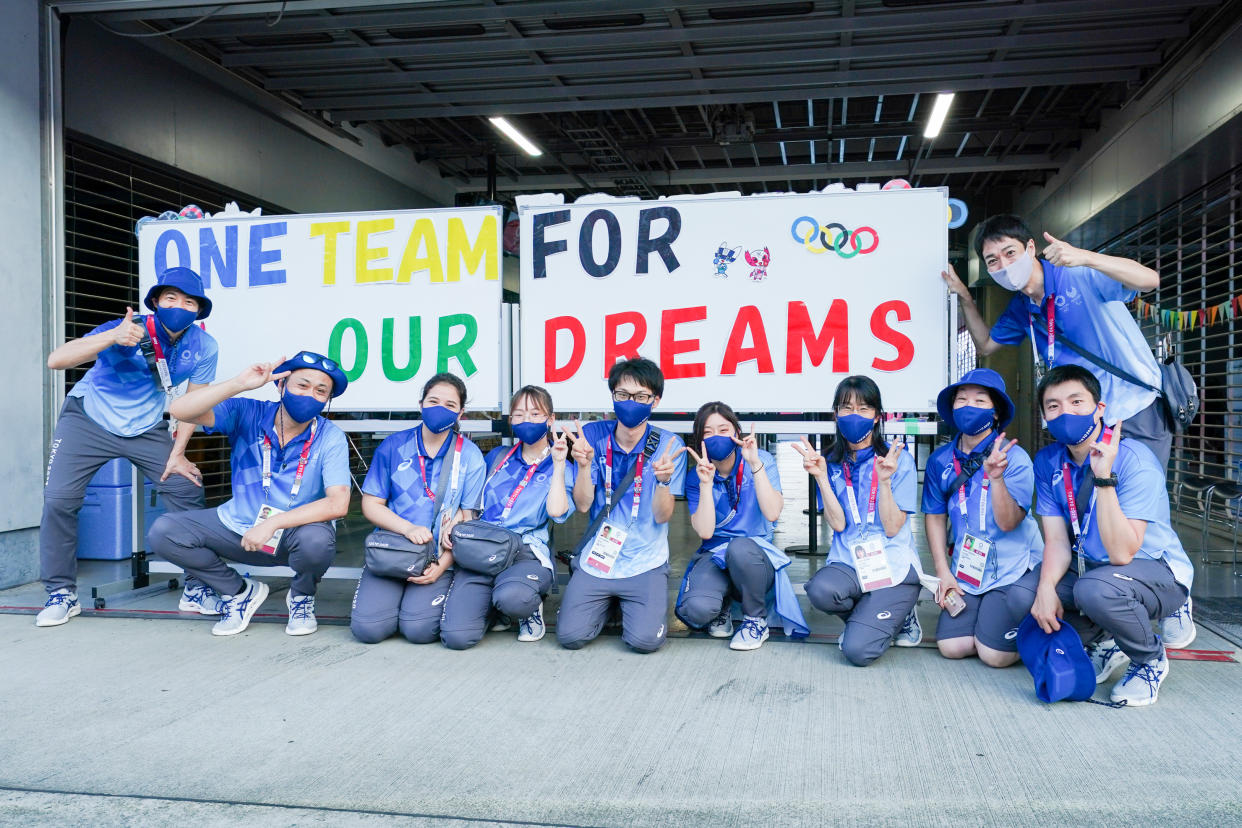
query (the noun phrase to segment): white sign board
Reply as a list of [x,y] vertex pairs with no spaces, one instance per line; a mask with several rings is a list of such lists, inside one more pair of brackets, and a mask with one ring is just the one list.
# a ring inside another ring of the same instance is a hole
[[525,206],[521,209],[521,380],[548,387],[559,410],[600,410],[612,407],[604,380],[615,360],[640,354],[657,362],[666,376],[663,411],[693,411],[706,401],[723,400],[742,412],[828,411],[836,384],[849,374],[866,374],[878,381],[887,411],[929,411],[949,376],[950,360],[946,291],[939,274],[947,263],[947,190],[937,188],[687,200],[601,202],[575,205]]
[[[306,348],[338,360],[351,382],[345,394],[333,403],[333,410],[374,411],[417,409],[422,384],[436,372],[448,370],[466,379],[470,409],[495,409],[501,405],[501,208],[479,208],[282,216],[222,216],[199,220],[156,221],[142,225],[139,240],[139,286],[142,297],[165,267],[186,266],[201,274],[214,309],[205,324],[220,346],[218,379],[228,378],[254,362],[274,360]],[[271,396],[265,388],[254,395]]]

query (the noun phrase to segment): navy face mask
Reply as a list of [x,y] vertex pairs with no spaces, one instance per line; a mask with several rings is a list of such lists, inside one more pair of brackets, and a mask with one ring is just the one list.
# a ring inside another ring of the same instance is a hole
[[511,430],[516,437],[523,443],[528,444],[534,444],[544,439],[549,434],[549,428],[547,422],[525,422],[511,425]]
[[628,428],[635,428],[649,418],[653,407],[651,403],[639,403],[633,400],[625,400],[623,401],[614,401],[614,412],[618,420]]
[[326,404],[312,396],[295,394],[286,390],[282,394],[282,403],[286,411],[295,422],[302,423],[309,422],[321,413]]
[[1087,439],[1095,428],[1096,424],[1095,413],[1086,414],[1075,414],[1063,413],[1056,418],[1047,421],[1047,428],[1052,437],[1061,443],[1068,446],[1079,445]]
[[859,443],[866,439],[871,434],[875,424],[875,420],[858,414],[849,414],[836,416],[837,430],[848,443]]
[[434,405],[422,407],[421,412],[423,424],[430,432],[439,434],[453,427],[459,418],[459,413],[444,406]]
[[704,440],[706,451],[709,458],[714,461],[721,461],[730,456],[733,452],[736,445],[733,441],[732,437],[725,435],[708,436]]
[[179,307],[158,307],[155,312],[158,321],[172,334],[176,334],[188,328],[197,318],[197,312]]
[[996,411],[992,408],[985,408],[968,405],[954,409],[952,414],[955,427],[961,432],[967,435],[972,436],[985,432],[992,427]]

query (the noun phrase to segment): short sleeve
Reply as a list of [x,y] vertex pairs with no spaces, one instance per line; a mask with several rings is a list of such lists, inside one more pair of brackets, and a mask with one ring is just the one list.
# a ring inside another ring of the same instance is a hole
[[191,374],[189,381],[193,383],[205,385],[213,382],[216,377],[218,358],[218,345],[215,339],[209,336],[203,336],[203,355],[196,364]]
[[205,428],[205,433],[231,435],[238,429],[245,412],[244,400],[231,398],[218,403],[213,409],[214,423],[210,428]]
[[391,461],[394,443],[390,442],[398,435],[393,435],[386,438],[375,451],[362,488],[364,494],[380,498],[386,501],[390,499]]
[[[675,469],[670,482],[671,493],[675,496],[684,495],[686,484],[686,462],[675,464]],[[670,433],[667,447],[660,448],[657,457],[662,456],[666,450],[670,455],[676,453],[684,444],[680,437]]]
[[[1152,522],[1161,519],[1160,500],[1168,498],[1164,476],[1153,457],[1144,458],[1140,453],[1129,449],[1126,453],[1124,466],[1118,469],[1118,479],[1117,494],[1122,513],[1129,519]],[[1123,443],[1123,448],[1131,448]]]
[[1034,462],[1033,468],[1035,480],[1036,504],[1036,514],[1053,517],[1062,517],[1062,511],[1054,496],[1051,478],[1051,466],[1042,455],[1037,455]]
[[1111,278],[1097,270],[1085,267],[1069,269],[1069,274],[1076,281],[1080,281],[1089,286],[1089,290],[1097,295],[1101,301],[1119,301],[1125,303],[1132,301],[1138,293],[1117,280]]
[[924,514],[945,514],[947,510],[943,479],[944,469],[943,455],[936,451],[928,461],[924,474],[924,484],[921,505],[921,509]]
[[1030,319],[1028,310],[1029,300],[1024,294],[1018,293],[1012,299],[991,329],[990,334],[991,338],[998,343],[1006,345],[1017,345],[1027,338],[1030,327]]
[[351,486],[352,481],[349,464],[347,444],[344,433],[338,428],[334,426],[325,426],[323,437],[324,441],[321,458],[322,480],[325,489],[334,486]]
[[907,451],[903,450],[891,485],[896,505],[903,511],[909,514],[914,514],[917,510],[917,470],[913,459]]
[[467,443],[471,450],[463,450],[462,460],[465,466],[464,470],[460,508],[473,510],[481,512],[483,508],[484,485],[487,474],[482,454],[472,441]]

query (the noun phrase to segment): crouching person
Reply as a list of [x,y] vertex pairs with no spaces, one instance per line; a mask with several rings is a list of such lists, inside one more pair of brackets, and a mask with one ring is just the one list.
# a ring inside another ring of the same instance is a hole
[[[232,499],[217,508],[164,515],[154,523],[147,538],[150,550],[201,580],[213,591],[202,596],[200,613],[223,616],[212,628],[213,635],[232,635],[244,631],[269,591],[266,584],[240,576],[225,563],[225,559],[255,566],[288,565],[295,573],[286,599],[289,615],[286,631],[290,636],[315,633],[314,597],[317,585],[336,555],[334,519],[344,517],[348,510],[350,478],[345,433],[319,414],[330,399],[343,394],[348,381],[336,362],[305,350],[283,363],[261,363],[252,365],[231,380],[188,393],[173,404],[173,416],[205,427],[206,432],[227,435],[231,445]],[[281,393],[280,402],[233,398],[275,380]]]
[[1104,426],[1099,383],[1091,373],[1076,365],[1054,367],[1040,382],[1037,392],[1049,432],[1058,442],[1041,450],[1035,457],[1036,508],[1042,519],[1045,542],[1043,563],[1018,581],[1008,595],[1019,611],[1027,609],[1047,633],[1059,629],[1063,619],[1077,628],[1093,661],[1098,685],[1129,660],[1129,668],[1111,690],[1111,700],[1133,706],[1152,705],[1169,668],[1165,644],[1185,645],[1195,632],[1163,626],[1164,640],[1154,629],[1151,619],[1169,619],[1187,600],[1194,569],[1172,527],[1163,469],[1150,450],[1140,442],[1123,438],[1120,420],[1110,433]]

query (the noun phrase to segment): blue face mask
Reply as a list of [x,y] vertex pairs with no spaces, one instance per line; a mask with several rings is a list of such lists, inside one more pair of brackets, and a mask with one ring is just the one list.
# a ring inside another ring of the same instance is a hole
[[968,405],[954,409],[952,414],[954,424],[958,431],[970,436],[977,435],[986,431],[992,427],[995,416],[995,409]]
[[537,422],[524,422],[511,425],[511,431],[522,443],[529,444],[534,444],[542,440],[548,436],[549,430],[548,422],[535,423]]
[[158,321],[172,334],[176,334],[188,328],[197,318],[197,312],[179,307],[158,307],[155,312]]
[[848,414],[836,416],[837,429],[841,436],[849,443],[859,443],[868,438],[875,426],[875,420],[858,414]]
[[282,394],[281,401],[286,411],[295,422],[302,423],[309,422],[321,413],[327,403],[308,395],[299,395],[285,390]]
[[618,420],[628,428],[635,428],[649,418],[652,410],[652,403],[639,403],[633,400],[614,401],[614,412]]
[[730,456],[733,452],[736,446],[733,441],[732,437],[724,435],[707,436],[704,440],[706,451],[709,458],[714,461],[721,461]]
[[1086,414],[1075,414],[1063,413],[1056,418],[1047,421],[1047,428],[1052,437],[1062,444],[1069,446],[1079,445],[1087,439],[1095,428],[1096,424],[1095,413]]
[[441,433],[453,427],[458,419],[459,413],[444,406],[435,405],[422,407],[421,412],[422,420],[425,427],[433,433]]

